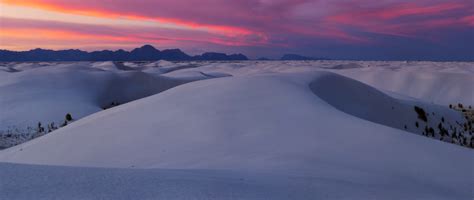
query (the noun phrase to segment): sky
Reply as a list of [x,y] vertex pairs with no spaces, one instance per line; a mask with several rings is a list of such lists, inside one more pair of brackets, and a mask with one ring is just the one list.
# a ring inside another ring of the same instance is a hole
[[243,53],[252,58],[264,57],[277,58],[286,53],[293,53],[307,56],[340,59],[405,60],[474,60],[474,0],[468,0],[286,0],[0,0],[0,49],[19,50],[27,50],[37,48],[53,49],[112,50],[122,49],[129,50],[149,43],[159,49],[178,48],[192,55],[210,51],[229,53]]

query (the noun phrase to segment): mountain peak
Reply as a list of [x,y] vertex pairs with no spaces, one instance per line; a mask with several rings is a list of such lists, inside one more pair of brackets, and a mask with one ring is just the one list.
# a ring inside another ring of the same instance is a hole
[[142,47],[136,48],[133,50],[132,49],[132,53],[133,51],[146,52],[154,52],[158,51],[158,52],[160,51],[151,45],[143,45]]
[[145,45],[144,45],[141,47],[139,48],[144,49],[157,50],[156,48],[151,45],[147,44]]

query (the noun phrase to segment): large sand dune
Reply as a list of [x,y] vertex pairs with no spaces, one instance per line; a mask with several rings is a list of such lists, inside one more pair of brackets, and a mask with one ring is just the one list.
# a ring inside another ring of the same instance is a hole
[[[373,80],[361,74],[398,68],[392,75],[386,73],[387,81],[395,85],[400,72],[414,70],[400,63],[391,63],[387,66],[371,67],[374,63],[362,62],[357,64],[334,61],[332,62],[287,62],[193,63],[192,67],[184,63],[159,63],[146,66],[123,63],[124,67],[115,68],[113,63],[102,63],[62,66],[55,65],[15,72],[1,72],[8,79],[0,84],[0,94],[13,94],[12,99],[21,99],[13,90],[14,86],[34,87],[39,90],[56,86],[43,79],[60,80],[64,77],[72,85],[62,84],[56,89],[58,99],[43,97],[44,105],[37,105],[31,96],[32,106],[49,108],[61,102],[59,97],[68,98],[69,104],[63,106],[61,112],[79,106],[79,111],[90,106],[92,110],[79,116],[83,118],[53,132],[17,146],[0,151],[0,161],[18,164],[0,164],[0,175],[6,180],[0,190],[10,198],[23,198],[37,192],[45,197],[70,195],[80,198],[89,197],[79,191],[87,189],[89,184],[96,185],[97,193],[106,192],[111,195],[105,198],[126,198],[131,196],[110,194],[107,182],[126,191],[134,191],[141,194],[130,198],[162,197],[169,199],[195,198],[200,199],[217,198],[257,199],[261,198],[284,199],[344,198],[357,199],[377,198],[386,199],[472,199],[473,174],[472,149],[422,136],[414,124],[418,119],[413,107],[419,106],[434,114],[429,116],[428,125],[433,125],[442,115],[449,124],[465,120],[461,114],[441,104],[456,100],[468,103],[473,102],[469,92],[455,91],[448,97],[437,96],[434,84],[415,84],[422,81],[425,74],[412,73],[416,90],[424,95],[411,95],[400,87],[390,87],[389,83]],[[446,73],[459,81],[446,81],[444,88],[455,88],[459,85],[473,82],[466,64],[459,64],[459,74],[451,67],[448,72],[431,72],[436,77]],[[51,177],[48,188],[59,184],[60,192],[45,193],[37,188],[25,193],[16,194],[10,189],[42,185],[43,177]],[[36,116],[8,114],[4,119],[13,119],[12,116],[24,117],[33,123],[35,118],[50,115],[46,110]],[[105,110],[100,110],[100,104],[118,99],[124,104]],[[69,176],[80,174],[83,179],[62,180],[56,173]],[[25,73],[35,74],[36,78],[22,78]],[[28,175],[33,178],[31,184],[24,181]],[[32,95],[34,90],[28,89],[23,95]],[[175,70],[160,70],[161,65]],[[57,165],[48,168],[42,165]]]

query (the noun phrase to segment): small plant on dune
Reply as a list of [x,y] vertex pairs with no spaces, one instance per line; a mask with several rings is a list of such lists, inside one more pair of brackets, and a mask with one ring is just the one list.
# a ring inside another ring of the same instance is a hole
[[73,119],[71,114],[69,113],[67,113],[65,117],[66,121],[72,121]]
[[104,110],[120,105],[120,103],[118,102],[113,101],[108,105],[106,105],[101,108]]
[[52,130],[54,130],[58,128],[56,127],[54,122],[51,122],[51,126]]
[[49,124],[48,125],[48,133],[49,133],[59,128],[54,124],[56,123],[52,122]]
[[44,130],[44,126],[43,128],[41,122],[38,122],[37,132],[39,133],[43,133],[45,129]]
[[69,124],[68,123],[68,122],[73,120],[72,115],[69,113],[67,113],[65,117],[65,119],[63,123],[62,122],[61,127],[63,127]]
[[428,119],[427,118],[426,112],[424,111],[425,110],[417,106],[414,106],[414,109],[417,114],[419,119],[423,121],[427,122]]
[[433,128],[431,127],[427,130],[431,133],[432,137],[435,137],[435,132]]
[[455,132],[451,135],[452,139],[452,143],[457,143],[458,137],[456,132]]
[[427,134],[425,135],[429,137],[431,135],[433,137],[435,137],[435,132],[433,128],[426,126],[425,125],[424,132],[425,133]]
[[64,126],[68,125],[68,121],[66,119],[61,126],[61,127],[65,127]]

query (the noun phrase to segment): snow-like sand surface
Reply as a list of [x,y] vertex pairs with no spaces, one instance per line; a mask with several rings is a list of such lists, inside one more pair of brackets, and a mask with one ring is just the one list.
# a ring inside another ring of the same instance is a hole
[[[0,186],[0,193],[5,199],[44,198],[108,198],[112,199],[147,198],[180,199],[194,198],[201,199],[472,199],[474,186],[474,158],[472,149],[421,136],[413,125],[417,117],[412,106],[417,105],[455,121],[465,120],[459,113],[447,108],[448,103],[474,104],[473,86],[473,63],[440,63],[368,62],[261,62],[173,63],[161,61],[144,65],[104,63],[73,63],[68,66],[55,65],[30,69],[22,65],[16,70],[15,65],[6,66],[0,76],[8,78],[0,82],[1,110],[12,104],[18,110],[1,117],[12,126],[19,119],[28,119],[18,125],[34,122],[39,117],[58,120],[46,110],[61,102],[58,97],[67,98],[68,104],[62,106],[58,115],[63,118],[64,111],[78,113],[90,106],[90,110],[76,116],[84,117],[67,126],[23,144],[0,151]],[[43,104],[36,104],[33,97],[35,90],[46,91],[54,87],[43,83],[42,76],[54,80],[63,80],[56,98],[42,97]],[[35,116],[18,114],[29,99],[30,103],[41,111]],[[125,104],[98,112],[102,102],[114,101],[119,98]],[[14,89],[23,85],[23,99]],[[3,100],[3,94],[12,94],[10,101]],[[410,124],[408,130],[402,130],[405,124]],[[444,80],[441,85],[434,80]],[[60,74],[54,79],[51,74]]]
[[[352,170],[349,177],[347,173],[334,173],[322,175],[303,173],[296,174],[283,171],[196,170],[164,169],[117,169],[62,167],[0,164],[0,176],[2,180],[0,187],[1,199],[195,199],[199,200],[220,199],[369,199],[469,199],[469,192],[457,193],[448,189],[414,181],[401,181],[406,177],[399,177],[394,185],[387,184],[391,179],[385,180],[376,184],[370,184],[360,179],[369,179],[376,177],[366,173],[357,174]],[[381,179],[386,177],[377,177]]]
[[[128,71],[120,70],[111,62],[104,62],[102,63],[83,63],[61,64],[49,67],[41,67],[14,73],[1,74],[0,85],[0,102],[2,115],[0,117],[0,130],[10,127],[16,127],[35,126],[37,122],[49,123],[54,122],[58,123],[63,120],[66,113],[71,113],[76,118],[80,118],[102,110],[103,107],[114,101],[124,103],[154,94],[189,81],[170,78],[138,71]],[[196,79],[202,79],[206,77],[196,77]]]

